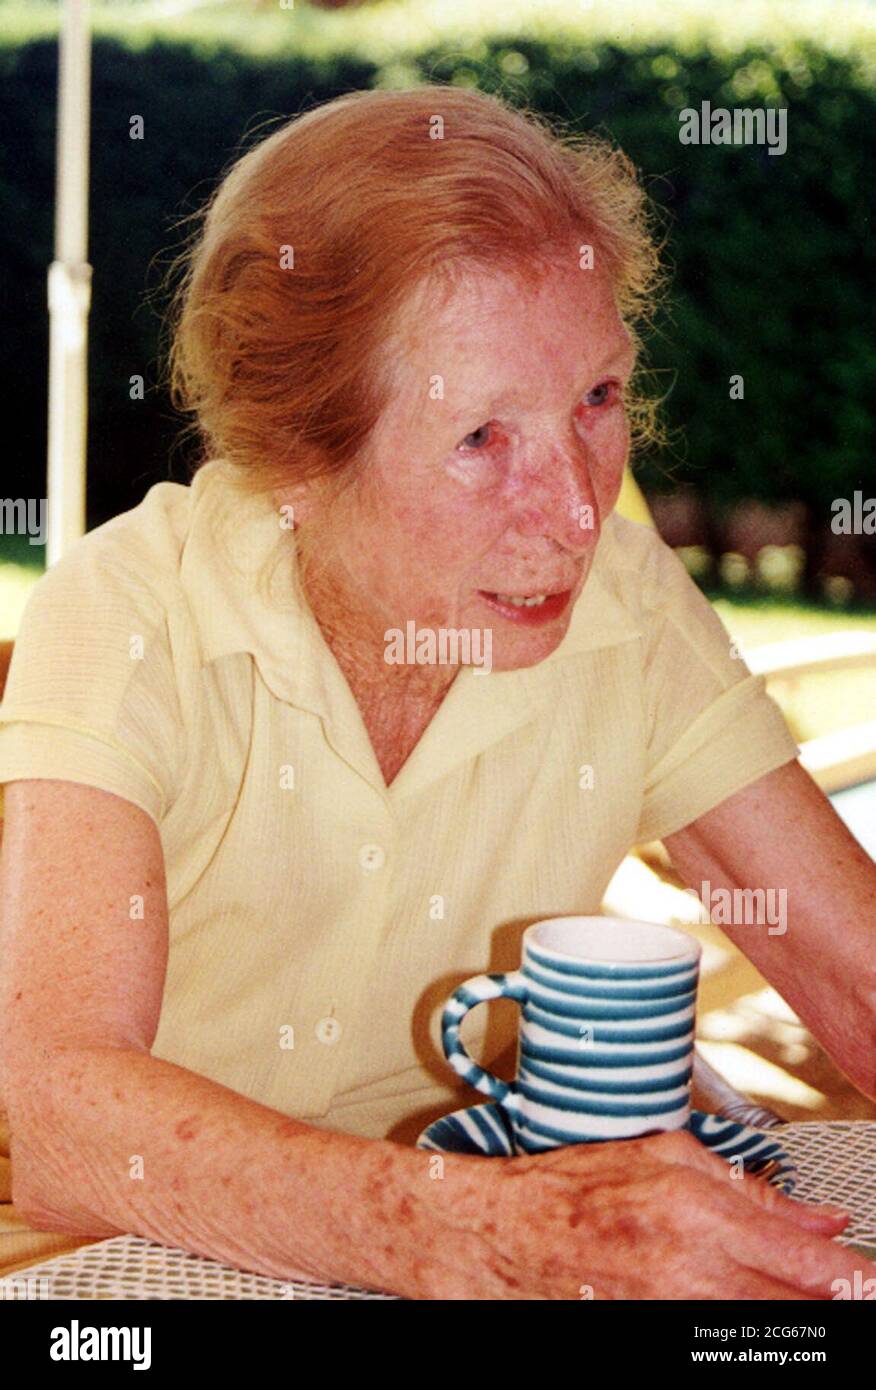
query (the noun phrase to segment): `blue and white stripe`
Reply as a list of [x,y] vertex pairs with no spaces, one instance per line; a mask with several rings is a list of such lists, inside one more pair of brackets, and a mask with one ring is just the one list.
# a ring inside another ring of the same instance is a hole
[[[769,1164],[774,1165],[768,1182],[789,1194],[795,1187],[796,1170],[792,1161],[773,1132],[759,1131],[730,1120],[693,1110],[687,1127],[704,1146],[729,1162],[741,1159],[745,1173],[757,1176]],[[521,1152],[509,1117],[499,1104],[483,1103],[450,1114],[432,1123],[420,1136],[417,1142],[419,1148],[436,1153],[453,1153],[494,1157],[515,1157]]]
[[[449,1061],[460,1076],[507,1111],[520,1149],[531,1152],[565,1144],[633,1137],[649,1131],[682,1128],[688,1120],[699,959],[698,943],[674,931],[676,958],[626,962],[589,960],[546,950],[534,934],[542,923],[524,933],[523,969],[506,975],[483,975],[464,982],[448,1003],[443,1016],[443,1046]],[[517,1081],[510,1085],[486,1072],[471,1059],[458,1038],[461,1019],[472,1006],[499,996],[517,999],[522,1007]],[[607,930],[618,932],[618,925],[606,923]]]

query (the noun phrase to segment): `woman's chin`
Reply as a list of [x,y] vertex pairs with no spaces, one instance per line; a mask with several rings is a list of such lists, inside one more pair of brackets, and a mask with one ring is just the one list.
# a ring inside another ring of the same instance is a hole
[[537,665],[559,647],[568,628],[568,620],[553,625],[548,629],[524,631],[510,635],[502,634],[501,639],[494,631],[493,636],[492,669],[497,672],[521,669]]

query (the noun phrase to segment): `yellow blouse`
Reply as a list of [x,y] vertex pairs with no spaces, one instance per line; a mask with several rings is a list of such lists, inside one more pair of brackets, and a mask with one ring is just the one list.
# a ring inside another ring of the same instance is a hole
[[[139,805],[159,826],[168,880],[171,947],[155,1053],[288,1114],[343,1131],[413,1141],[425,1122],[477,1096],[459,1083],[440,1053],[439,1024],[443,999],[467,975],[516,967],[522,928],[545,916],[598,912],[605,887],[630,846],[674,832],[799,751],[774,700],[734,653],[727,633],[678,560],[653,529],[612,514],[604,526],[591,573],[560,648],[534,668],[483,675],[464,667],[407,763],[387,790],[354,698],[302,595],[295,574],[295,540],[269,499],[240,498],[220,460],[204,465],[190,486],[163,481],[138,506],[88,534],[36,584],[23,616],[0,714],[0,779],[62,778],[102,788]],[[469,1047],[487,1063],[512,1042],[517,1023],[514,1006],[502,1002],[473,1011],[462,1030]]]

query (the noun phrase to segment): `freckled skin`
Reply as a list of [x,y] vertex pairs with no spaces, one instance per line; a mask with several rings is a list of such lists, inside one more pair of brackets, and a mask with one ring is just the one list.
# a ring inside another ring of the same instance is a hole
[[[387,629],[415,626],[491,630],[493,670],[534,666],[560,644],[590,569],[602,524],[619,495],[630,440],[622,396],[635,356],[606,279],[594,271],[582,271],[571,249],[555,266],[525,280],[475,271],[452,292],[438,299],[427,284],[411,301],[392,341],[394,388],[352,484],[322,480],[276,493],[277,503],[294,505],[303,583],[311,607],[377,741],[391,729],[402,742],[415,743],[457,673],[453,666],[393,666],[384,661]],[[522,628],[491,609],[478,591],[528,595],[571,588],[574,596],[564,613],[543,628]],[[431,400],[430,383],[443,378],[443,398]],[[593,528],[581,529],[582,507],[593,510]]]

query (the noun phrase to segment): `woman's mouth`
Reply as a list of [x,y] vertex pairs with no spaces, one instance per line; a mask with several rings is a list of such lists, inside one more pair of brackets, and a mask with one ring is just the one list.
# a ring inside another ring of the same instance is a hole
[[522,595],[502,594],[479,590],[479,594],[492,609],[511,621],[524,626],[541,626],[553,621],[566,609],[572,594],[572,589],[552,594],[538,594]]

